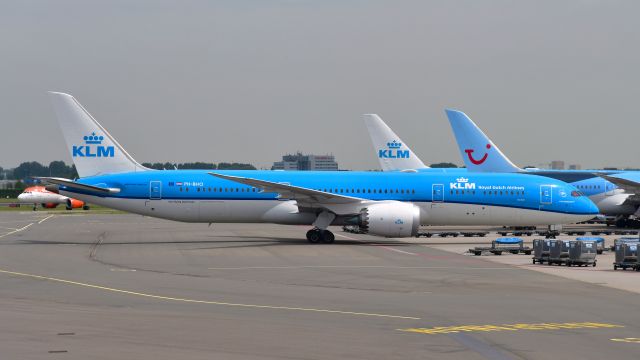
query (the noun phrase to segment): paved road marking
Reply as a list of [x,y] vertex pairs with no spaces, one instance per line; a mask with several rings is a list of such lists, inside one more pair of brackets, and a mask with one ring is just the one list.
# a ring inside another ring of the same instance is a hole
[[640,344],[640,338],[614,338],[609,340],[616,342],[635,343]]
[[471,270],[511,270],[511,267],[464,267],[422,266],[404,266],[364,265],[360,266],[356,265],[351,266],[347,265],[311,265],[309,266],[260,266],[238,267],[209,267],[208,270],[265,270],[298,269],[322,269],[326,268],[331,269],[358,269],[362,268],[365,269],[369,268],[390,269],[453,269],[460,270],[458,269]]
[[2,238],[13,234],[21,231],[25,230],[31,226],[35,224],[33,223],[29,223],[29,224],[23,227],[10,232],[2,235],[0,235],[0,238]]
[[425,334],[445,334],[465,332],[481,332],[504,331],[537,330],[581,329],[598,328],[621,328],[625,326],[619,325],[602,323],[586,322],[577,322],[573,323],[542,323],[528,324],[522,323],[514,324],[492,325],[475,325],[457,326],[422,328],[396,329],[400,331],[411,332]]
[[52,214],[44,218],[39,221],[38,220],[38,224],[40,224],[49,219],[55,216],[56,215]]
[[351,237],[341,234],[338,233],[334,235],[339,236],[346,239],[356,241],[363,241],[352,237]]
[[408,255],[418,255],[418,254],[393,248],[391,247],[369,242],[369,241],[353,238],[345,235],[339,234],[335,234],[338,236],[351,240],[366,243],[369,245],[378,247],[391,251]]
[[324,309],[295,307],[279,306],[251,304],[235,303],[181,298],[157,295],[138,292],[120,289],[85,283],[62,279],[44,276],[5,270],[0,269],[0,273],[37,279],[84,287],[106,291],[136,296],[176,302],[194,303],[225,306],[251,308],[296,311],[307,312],[328,313],[344,315],[373,317],[388,318],[410,320],[421,320],[417,317],[359,312]]

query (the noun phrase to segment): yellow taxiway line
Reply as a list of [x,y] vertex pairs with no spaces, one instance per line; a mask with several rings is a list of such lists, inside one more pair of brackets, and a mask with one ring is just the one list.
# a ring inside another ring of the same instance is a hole
[[0,269],[0,273],[17,276],[49,281],[95,289],[111,292],[161,300],[179,302],[204,304],[237,307],[267,309],[323,313],[358,316],[386,318],[410,320],[421,320],[417,317],[383,314],[361,312],[311,308],[264,305],[254,304],[249,304],[202,300],[174,297],[151,294],[114,288],[92,284],[33,274],[17,272]]

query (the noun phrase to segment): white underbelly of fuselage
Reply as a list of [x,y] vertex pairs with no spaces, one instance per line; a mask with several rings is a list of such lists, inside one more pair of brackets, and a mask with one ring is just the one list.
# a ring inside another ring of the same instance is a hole
[[[105,198],[87,195],[64,193],[65,195],[77,198],[91,204],[95,204],[115,209],[148,216],[184,222],[205,223],[270,223],[296,225],[310,225],[316,220],[316,214],[306,212],[299,212],[295,200],[189,200],[167,199],[155,200],[147,199]],[[451,203],[415,202],[421,209],[420,225],[511,225],[515,226],[561,224],[571,223],[587,220],[593,216],[586,215],[575,215],[508,207]]]

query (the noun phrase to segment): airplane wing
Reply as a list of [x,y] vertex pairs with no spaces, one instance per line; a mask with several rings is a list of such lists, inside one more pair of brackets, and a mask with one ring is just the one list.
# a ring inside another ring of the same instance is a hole
[[640,194],[640,182],[628,179],[620,178],[621,177],[612,176],[600,173],[595,173],[600,177],[612,183],[621,188],[627,192],[633,194]]
[[223,179],[262,189],[265,192],[271,192],[278,193],[281,198],[297,200],[299,207],[306,208],[325,208],[337,213],[344,214],[358,213],[362,206],[372,202],[366,199],[325,192],[307,188],[295,186],[285,183],[280,183],[257,179],[222,174],[210,172],[210,175]]
[[371,139],[374,150],[379,162],[380,166],[383,171],[391,171],[414,170],[428,168],[409,147],[393,131],[377,114],[365,114],[363,117]]
[[101,187],[93,185],[82,184],[69,179],[60,178],[52,177],[34,177],[34,179],[37,179],[49,184],[61,185],[73,189],[84,191],[94,192],[106,194],[109,193],[117,193],[121,190],[117,188],[111,188]]

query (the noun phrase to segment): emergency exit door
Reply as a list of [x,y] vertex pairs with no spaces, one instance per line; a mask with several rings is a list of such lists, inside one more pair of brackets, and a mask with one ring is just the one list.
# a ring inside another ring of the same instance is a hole
[[444,185],[442,184],[433,184],[432,187],[432,202],[436,203],[439,202],[443,202],[444,200]]
[[552,193],[552,186],[550,185],[541,185],[540,188],[540,204],[545,205],[553,204],[552,203],[553,198]]
[[162,195],[162,188],[161,181],[150,181],[149,199],[153,200],[157,200],[161,199]]

